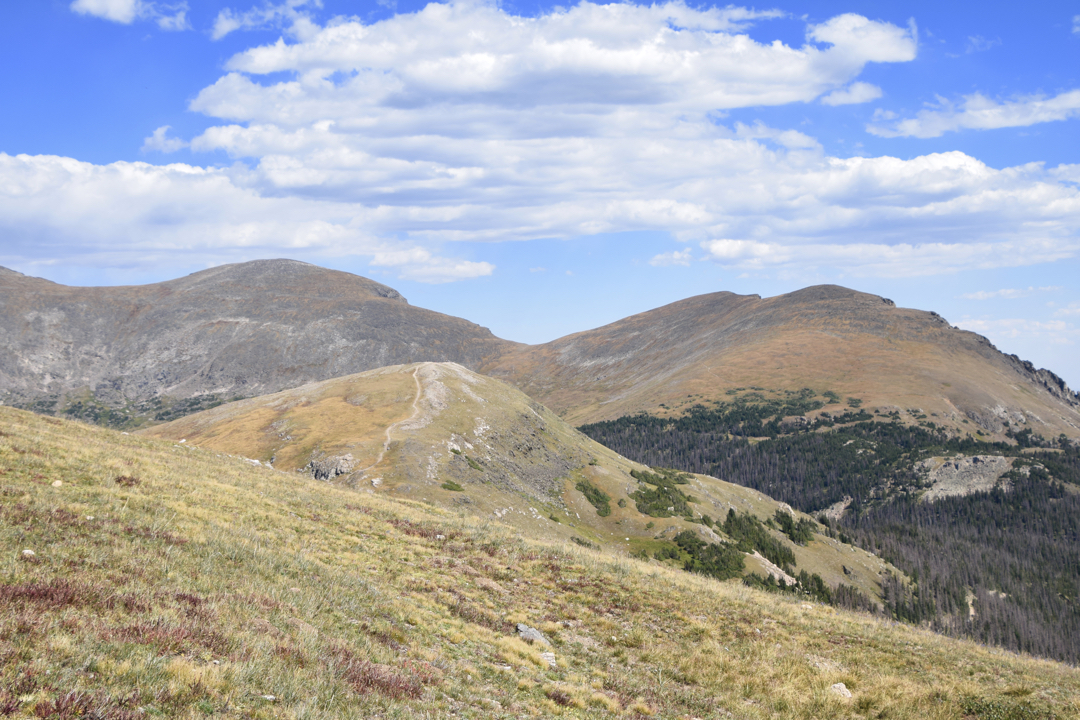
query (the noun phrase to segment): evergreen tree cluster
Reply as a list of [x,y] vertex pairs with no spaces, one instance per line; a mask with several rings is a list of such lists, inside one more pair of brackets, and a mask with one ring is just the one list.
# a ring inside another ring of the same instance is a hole
[[675,516],[683,516],[693,518],[693,511],[688,504],[696,502],[694,498],[684,493],[678,486],[687,484],[690,475],[663,468],[654,468],[655,472],[631,470],[631,476],[643,484],[631,495],[639,512],[648,516],[660,518]]
[[806,518],[802,518],[797,521],[791,514],[778,509],[775,513],[773,519],[780,528],[783,533],[789,537],[793,543],[801,546],[805,546],[812,540],[815,524]]
[[790,575],[794,573],[793,567],[797,562],[793,551],[771,535],[760,520],[750,513],[739,514],[731,507],[722,527],[725,533],[735,541],[737,549],[746,553],[751,553],[756,550],[767,559]]
[[722,580],[738,577],[746,567],[743,552],[727,544],[707,543],[702,540],[691,530],[684,530],[674,537],[675,543],[691,557],[684,564],[684,570],[710,576]]
[[[927,624],[941,632],[1074,663],[1080,659],[1080,446],[1063,437],[1050,442],[1026,429],[1011,434],[1018,445],[952,437],[929,421],[915,426],[902,424],[897,417],[871,415],[862,409],[802,423],[781,422],[802,404],[810,409],[819,401],[806,392],[781,401],[755,402],[745,397],[709,408],[699,404],[677,419],[640,414],[580,428],[594,439],[638,462],[710,475],[758,490],[812,515],[850,496],[848,512],[829,532],[879,554],[913,579],[886,578],[882,584],[886,612],[900,620]],[[926,486],[915,465],[929,456],[992,454],[1014,456],[1014,470],[1005,477],[1011,488],[922,502],[917,499]],[[752,522],[741,516],[723,529],[745,547],[753,547],[779,566],[785,566],[757,545]],[[845,586],[831,590],[836,604],[867,610],[873,602]],[[773,519],[796,543],[801,536],[793,517]]]
[[576,484],[576,489],[580,491],[595,508],[598,516],[605,517],[611,515],[610,496],[587,479],[581,479]]

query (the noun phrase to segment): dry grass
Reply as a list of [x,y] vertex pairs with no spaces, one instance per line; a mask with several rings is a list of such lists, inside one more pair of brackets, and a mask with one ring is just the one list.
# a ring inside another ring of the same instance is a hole
[[[1019,657],[913,629],[564,544],[529,541],[508,528],[433,507],[343,489],[206,450],[0,409],[0,716],[85,717],[391,718],[483,717],[994,718],[1077,717],[1080,713],[1080,671],[1058,664]],[[516,621],[544,630],[553,647],[528,644],[511,633]],[[829,688],[843,681],[854,697],[844,701]],[[554,667],[541,653],[554,652]]]
[[[225,405],[140,432],[152,436],[262,460],[275,457],[275,468],[288,471],[304,469],[314,448],[325,455],[354,455],[357,470],[333,478],[334,483],[457,508],[466,503],[471,515],[492,517],[517,527],[528,536],[556,542],[576,537],[616,552],[654,554],[683,529],[701,530],[701,526],[680,517],[654,518],[641,514],[628,494],[638,483],[628,473],[638,465],[589,439],[512,387],[450,364],[425,363],[384,368]],[[878,557],[821,536],[805,547],[795,545],[778,533],[773,534],[796,555],[798,569],[818,574],[834,588],[840,581],[876,598],[880,595],[879,576],[885,565]],[[721,521],[730,508],[771,519],[779,503],[757,491],[698,475],[687,489],[698,501],[693,510]],[[577,487],[583,480],[611,496],[610,515],[601,517]],[[367,469],[382,449],[388,427],[392,442],[379,465]],[[552,464],[562,461],[566,476],[552,482]],[[767,572],[750,557],[747,570]],[[407,421],[416,411],[422,422]],[[416,403],[418,381],[424,393]],[[377,491],[370,483],[378,477]]]

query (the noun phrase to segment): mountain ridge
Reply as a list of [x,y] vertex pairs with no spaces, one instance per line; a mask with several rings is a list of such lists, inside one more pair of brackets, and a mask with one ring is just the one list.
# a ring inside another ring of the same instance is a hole
[[414,359],[420,350],[432,360],[451,360],[474,364],[511,343],[497,338],[487,329],[462,319],[411,306],[395,289],[365,278],[296,261],[268,260],[212,268],[179,279],[149,285],[96,288],[73,288],[12,273],[0,277],[0,338],[8,349],[0,355],[0,382],[7,404],[54,400],[63,403],[68,396],[89,395],[87,402],[113,408],[162,396],[180,399],[217,394],[230,397],[258,395],[311,381]]
[[382,366],[421,361],[449,361],[510,382],[575,424],[595,422],[637,412],[672,413],[690,403],[723,398],[727,392],[747,387],[796,391],[808,387],[902,413],[911,422],[924,415],[960,434],[975,430],[999,437],[1022,424],[1044,435],[1080,437],[1080,397],[1057,374],[1000,351],[983,336],[955,328],[934,312],[900,308],[886,298],[834,285],[820,285],[769,298],[721,291],[689,298],[537,346],[502,340],[474,322],[411,306],[394,288],[361,277],[292,260],[262,260],[214,268],[163,283],[111,288],[72,288],[10,271],[0,274],[0,339],[8,349],[0,354],[0,386],[5,404],[118,425],[163,421],[237,397],[249,397]]
[[[540,345],[514,348],[483,368],[488,374],[508,380],[578,424],[608,420],[643,410],[662,413],[691,396],[697,401],[724,398],[728,391],[754,386],[795,390],[805,387],[857,397],[868,405],[892,406],[950,420],[955,432],[968,419],[990,433],[1001,434],[1007,428],[1004,421],[1039,424],[1048,433],[1080,434],[1080,398],[1055,373],[1001,352],[983,336],[953,327],[937,313],[897,307],[891,299],[827,284],[768,298],[722,292],[692,297]],[[1033,386],[1027,392],[1007,387],[1019,382]]]

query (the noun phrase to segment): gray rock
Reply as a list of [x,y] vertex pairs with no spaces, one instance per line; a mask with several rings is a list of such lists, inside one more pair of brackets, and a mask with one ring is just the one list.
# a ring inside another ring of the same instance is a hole
[[540,631],[522,623],[518,623],[516,628],[520,638],[528,642],[535,642],[550,647],[550,643],[544,635]]
[[351,453],[339,456],[312,457],[306,469],[314,479],[328,481],[333,479],[337,476],[349,473],[355,468],[356,462]]

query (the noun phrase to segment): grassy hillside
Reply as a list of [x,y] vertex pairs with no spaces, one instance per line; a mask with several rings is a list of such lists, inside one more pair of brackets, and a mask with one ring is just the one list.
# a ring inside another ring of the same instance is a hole
[[[383,368],[232,403],[142,431],[147,434],[259,460],[283,471],[302,471],[343,486],[436,504],[511,524],[530,537],[552,541],[572,540],[628,553],[662,558],[679,568],[692,559],[684,535],[681,547],[675,540],[685,530],[711,544],[734,540],[721,527],[730,511],[768,522],[782,505],[759,492],[703,475],[686,476],[666,490],[638,478],[660,476],[596,443],[511,386],[450,363],[421,363]],[[743,572],[767,573],[769,566],[751,553],[755,548],[781,566],[788,556],[790,577],[806,570],[834,588],[842,583],[880,601],[882,574],[895,571],[876,557],[831,538],[815,523],[814,531],[798,545],[775,527],[760,527],[758,543],[744,542]]]
[[[1039,718],[1080,716],[1080,671],[1062,665],[1020,657],[800,600],[765,593],[566,543],[530,541],[508,526],[425,504],[359,492],[207,450],[0,408],[0,714],[13,717],[307,717],[741,717]],[[517,622],[540,630],[551,647],[518,638]],[[853,695],[845,699],[830,687],[843,682]]]

